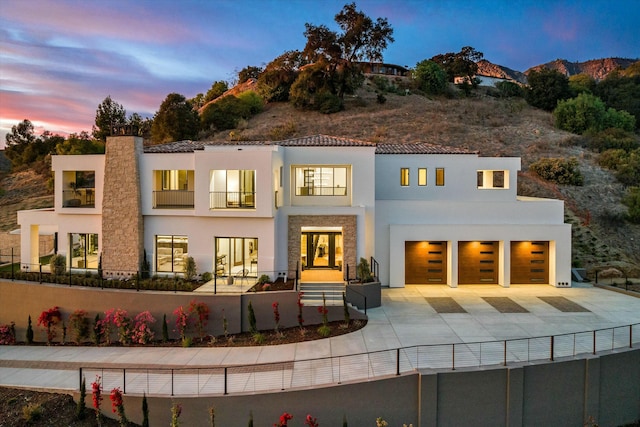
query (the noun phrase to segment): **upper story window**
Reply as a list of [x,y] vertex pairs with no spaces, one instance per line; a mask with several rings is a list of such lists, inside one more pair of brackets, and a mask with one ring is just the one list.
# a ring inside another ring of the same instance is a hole
[[190,208],[194,208],[194,193],[193,189],[194,177],[194,170],[154,170],[153,197],[153,208],[172,208],[170,209]]
[[477,170],[477,185],[478,189],[509,189],[509,177],[508,170]]
[[303,167],[294,167],[295,191],[296,196],[347,196],[347,185],[348,167],[344,166],[338,166],[334,167],[328,166],[323,167],[319,166],[314,167],[305,166]]
[[210,209],[243,208],[255,208],[256,190],[256,170],[212,170],[210,173]]
[[63,171],[63,207],[70,207],[91,208],[95,207],[95,171]]
[[409,172],[409,168],[401,168],[400,171],[400,185],[403,186],[409,186],[410,184]]
[[443,168],[436,168],[436,180],[435,185],[438,186],[444,186],[445,184],[445,169]]
[[425,168],[419,168],[418,171],[418,186],[426,186],[427,184],[427,169]]

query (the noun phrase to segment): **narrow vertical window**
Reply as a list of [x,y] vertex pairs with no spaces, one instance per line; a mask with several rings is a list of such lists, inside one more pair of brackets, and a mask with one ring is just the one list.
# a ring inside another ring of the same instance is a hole
[[436,186],[444,186],[445,184],[445,177],[444,168],[436,168]]
[[419,168],[418,171],[418,185],[421,186],[426,186],[427,184],[427,169],[425,168]]
[[409,168],[401,168],[401,172],[400,183],[401,186],[409,186]]

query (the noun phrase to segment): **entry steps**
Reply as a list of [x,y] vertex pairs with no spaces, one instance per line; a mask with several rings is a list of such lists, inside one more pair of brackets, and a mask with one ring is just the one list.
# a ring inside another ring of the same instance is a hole
[[345,291],[345,282],[300,282],[300,290],[303,294],[301,301],[307,306],[323,306],[323,293],[324,293],[327,306],[343,305],[343,298],[342,296]]

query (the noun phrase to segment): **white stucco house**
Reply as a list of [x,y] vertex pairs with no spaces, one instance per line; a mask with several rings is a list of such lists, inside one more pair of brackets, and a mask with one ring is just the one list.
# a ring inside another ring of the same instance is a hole
[[200,272],[209,271],[220,277],[241,273],[249,276],[291,274],[298,272],[344,278],[348,267],[352,279],[359,258],[376,259],[382,286],[401,287],[410,284],[451,286],[481,284],[509,285],[530,283],[563,286],[570,285],[571,226],[564,223],[563,201],[516,196],[519,158],[482,158],[475,152],[429,144],[379,144],[363,141],[319,135],[274,142],[257,141],[179,142],[143,148],[141,138],[130,136],[108,137],[105,155],[53,156],[52,165],[55,178],[55,207],[17,213],[21,230],[21,262],[26,269],[38,268],[38,236],[41,229],[57,230],[57,252],[66,257],[68,269],[97,271],[99,258],[106,274],[131,274],[139,270],[145,255],[153,274],[182,274],[186,257],[193,257]]

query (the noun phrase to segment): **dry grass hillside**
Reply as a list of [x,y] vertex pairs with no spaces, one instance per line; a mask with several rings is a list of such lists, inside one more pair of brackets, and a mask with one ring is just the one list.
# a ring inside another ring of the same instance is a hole
[[[391,142],[428,142],[476,150],[483,156],[517,156],[522,158],[522,171],[520,175],[518,193],[522,195],[561,198],[566,201],[566,221],[573,224],[574,264],[591,269],[596,267],[617,266],[640,278],[640,226],[614,220],[617,213],[626,211],[626,207],[620,203],[624,190],[611,174],[597,166],[595,154],[574,144],[576,136],[554,128],[551,114],[529,107],[523,99],[498,99],[479,95],[473,98],[451,99],[431,99],[418,95],[404,96],[385,94],[387,101],[383,104],[377,103],[375,88],[368,82],[354,97],[347,98],[345,111],[329,115],[313,112],[299,112],[287,104],[271,104],[260,114],[242,124],[241,128],[216,134],[213,139],[262,140],[277,140],[320,133],[384,143]],[[555,186],[541,181],[528,173],[528,165],[542,157],[577,157],[586,182],[582,187]],[[0,228],[6,231],[16,226],[9,221],[15,217],[15,210],[34,206],[51,205],[52,197],[46,195],[46,186],[43,180],[37,188],[17,190],[21,197],[11,197],[13,185],[22,178],[8,175],[1,185],[7,190],[5,196],[0,197]]]

